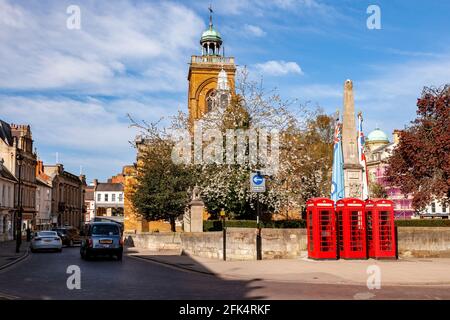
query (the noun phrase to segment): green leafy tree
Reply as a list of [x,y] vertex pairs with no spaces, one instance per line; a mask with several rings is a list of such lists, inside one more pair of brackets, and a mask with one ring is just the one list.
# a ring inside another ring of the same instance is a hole
[[141,165],[139,166],[137,178],[138,185],[136,191],[132,197],[132,203],[139,213],[148,220],[170,220],[171,231],[176,232],[175,225],[176,218],[184,213],[190,199],[188,191],[193,185],[194,179],[192,170],[188,167],[182,164],[176,164],[171,160],[171,155],[173,144],[170,140],[153,135],[153,137],[146,140],[144,150],[141,150],[139,161]]
[[388,197],[388,196],[387,192],[385,188],[382,184],[375,182],[370,182],[369,184],[370,190],[370,194],[372,198],[379,198],[384,199]]

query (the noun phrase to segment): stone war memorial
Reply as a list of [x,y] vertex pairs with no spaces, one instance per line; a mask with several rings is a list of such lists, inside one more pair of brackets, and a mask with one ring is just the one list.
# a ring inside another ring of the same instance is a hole
[[343,115],[342,128],[342,137],[343,163],[345,196],[348,197],[362,198],[363,178],[363,168],[360,163],[359,156],[357,138],[357,133],[355,121],[355,111],[353,87],[353,82],[350,80],[346,80],[344,87]]

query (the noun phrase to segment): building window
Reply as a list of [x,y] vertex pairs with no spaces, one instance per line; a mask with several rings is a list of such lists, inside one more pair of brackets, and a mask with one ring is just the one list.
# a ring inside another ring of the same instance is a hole
[[106,202],[108,202],[108,195],[109,194],[105,193],[104,200]]
[[435,202],[432,202],[431,205],[431,212],[434,213],[436,212],[436,206]]
[[100,202],[101,200],[101,195],[99,192],[97,195],[97,201]]
[[116,194],[113,193],[111,199],[112,197],[112,202],[115,202],[116,200]]
[[122,202],[123,200],[123,195],[121,192],[119,195],[119,202]]
[[209,112],[213,110],[217,104],[217,91],[215,90],[210,90],[212,91],[208,92],[206,100],[206,112]]
[[443,203],[442,206],[442,212],[445,213],[447,212],[447,207],[445,203]]

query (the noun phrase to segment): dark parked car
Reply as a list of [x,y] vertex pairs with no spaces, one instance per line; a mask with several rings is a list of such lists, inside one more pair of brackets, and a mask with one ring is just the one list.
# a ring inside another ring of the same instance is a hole
[[71,227],[60,227],[56,228],[53,228],[52,231],[56,231],[61,239],[64,246],[65,245],[70,247],[76,244],[80,244],[82,239],[82,238],[78,229]]
[[123,250],[123,242],[120,228],[118,224],[107,222],[95,222],[88,225],[86,232],[86,235],[82,241],[80,250],[80,254],[83,259],[89,259],[98,255],[107,255],[111,257],[115,255],[120,262],[122,260]]

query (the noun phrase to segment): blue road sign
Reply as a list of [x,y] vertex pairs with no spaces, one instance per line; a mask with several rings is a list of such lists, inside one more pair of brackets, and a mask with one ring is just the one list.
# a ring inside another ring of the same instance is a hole
[[264,182],[264,178],[263,177],[259,175],[255,175],[254,177],[253,175],[253,180],[254,184],[259,185],[260,185]]
[[265,178],[258,172],[254,172],[253,174],[252,172],[250,178],[251,192],[265,192]]

